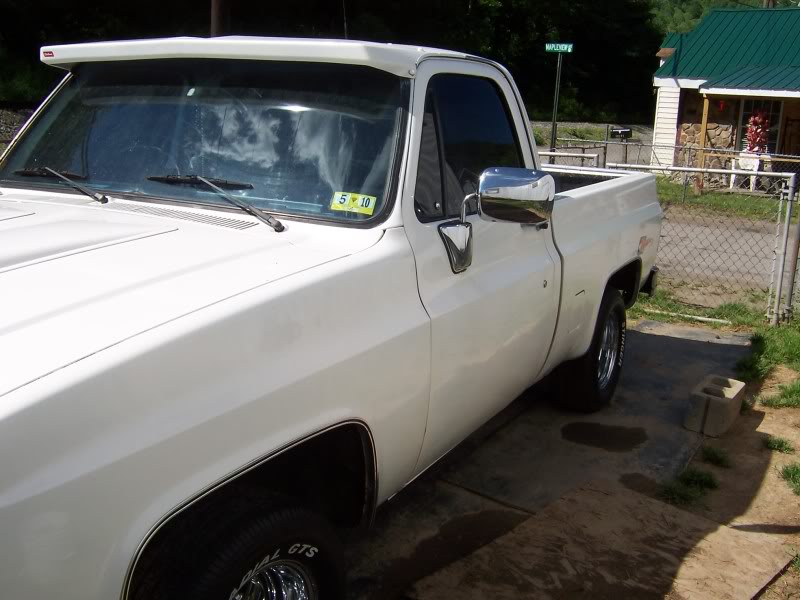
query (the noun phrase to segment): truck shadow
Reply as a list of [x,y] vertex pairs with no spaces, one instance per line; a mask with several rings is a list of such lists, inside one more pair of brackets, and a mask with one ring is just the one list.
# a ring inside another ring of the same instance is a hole
[[[722,524],[729,524],[748,509],[769,467],[769,452],[749,452],[735,484],[712,493],[726,497],[724,502],[715,502],[713,518],[668,510],[687,518],[677,520],[677,536],[662,528],[651,536],[639,517],[621,518],[613,541],[576,529],[568,520],[558,526],[559,499],[598,481],[611,482],[624,493],[657,505],[659,486],[681,472],[704,441],[701,435],[682,429],[684,410],[691,390],[708,372],[733,377],[736,363],[750,352],[746,338],[702,329],[643,322],[628,334],[625,370],[611,407],[590,416],[559,411],[553,389],[543,384],[532,388],[379,510],[374,529],[348,535],[352,599],[428,598],[437,581],[414,588],[416,582],[447,567],[448,597],[470,597],[473,588],[490,597],[517,581],[516,597],[577,597],[606,598],[663,597],[669,593],[678,570],[699,543]],[[725,439],[737,439],[736,448],[761,447],[763,434],[758,431],[764,413],[752,410],[742,416]],[[774,534],[797,533],[797,526],[769,523],[733,523],[735,531]],[[522,567],[503,561],[504,541],[512,536],[516,547],[533,548]],[[491,543],[492,569],[483,570],[480,549]],[[536,522],[535,536],[527,530],[538,514],[551,514],[548,525]],[[546,549],[547,528],[560,548]],[[569,555],[569,547],[581,548],[582,560]],[[461,563],[470,576],[459,577]],[[662,544],[652,541],[667,535]],[[568,568],[557,567],[567,559]]]

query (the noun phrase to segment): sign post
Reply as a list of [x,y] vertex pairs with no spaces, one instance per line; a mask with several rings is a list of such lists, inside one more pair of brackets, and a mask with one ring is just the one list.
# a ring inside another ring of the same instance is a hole
[[[558,57],[556,78],[554,96],[552,121],[551,130],[551,136],[550,151],[554,152],[556,148],[557,130],[557,115],[559,96],[563,53],[573,53],[573,43],[545,43],[546,52],[558,53]],[[554,164],[555,157],[551,156],[549,162]]]

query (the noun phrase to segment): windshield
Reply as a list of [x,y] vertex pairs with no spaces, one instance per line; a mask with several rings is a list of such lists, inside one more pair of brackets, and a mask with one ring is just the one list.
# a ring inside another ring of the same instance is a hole
[[399,138],[400,124],[408,95],[408,81],[370,67],[319,63],[191,59],[82,64],[0,164],[0,180],[6,185],[57,187],[61,184],[51,178],[31,176],[30,170],[44,167],[79,175],[93,190],[216,205],[230,206],[207,186],[165,184],[164,176],[197,176],[245,183],[229,193],[270,213],[355,222],[375,219],[387,203],[391,170]]

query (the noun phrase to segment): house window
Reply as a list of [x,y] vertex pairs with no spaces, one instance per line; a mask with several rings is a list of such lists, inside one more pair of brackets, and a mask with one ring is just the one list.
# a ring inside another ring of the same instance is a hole
[[783,101],[764,98],[745,98],[742,104],[742,110],[739,123],[739,138],[738,145],[739,149],[743,151],[747,149],[747,128],[751,117],[759,111],[763,111],[768,120],[769,126],[768,130],[767,149],[767,153],[775,153],[779,139],[780,121]]

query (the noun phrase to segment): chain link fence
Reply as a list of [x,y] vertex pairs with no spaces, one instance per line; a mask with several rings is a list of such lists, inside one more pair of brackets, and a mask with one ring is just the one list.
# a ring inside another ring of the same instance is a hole
[[[657,176],[658,195],[664,212],[658,259],[660,284],[676,301],[693,306],[712,308],[727,304],[739,304],[762,311],[772,321],[791,317],[794,300],[800,301],[800,290],[795,289],[794,281],[800,279],[800,271],[793,277],[789,274],[793,268],[796,272],[797,212],[794,207],[795,174],[800,166],[799,157],[763,156],[751,162],[741,153],[723,153],[716,150],[674,146],[661,148],[648,144],[626,144],[619,142],[587,143],[582,152],[598,155],[599,165],[610,168],[654,172]],[[559,149],[552,158],[558,164],[575,164],[575,142],[570,140],[570,145]],[[666,155],[673,157],[675,166],[658,162]],[[714,166],[702,169],[699,164]]]
[[[695,145],[669,145],[615,140],[593,141],[578,140],[570,138],[558,138],[556,154],[573,155],[578,153],[597,155],[597,166],[604,167],[611,163],[660,166],[675,166],[716,169],[753,171],[754,175],[737,175],[725,174],[712,178],[718,182],[723,180],[731,189],[769,192],[776,193],[776,190],[766,189],[771,185],[780,185],[777,181],[762,177],[759,179],[757,173],[771,172],[776,173],[800,173],[800,156],[779,154],[753,154],[734,149],[710,147],[705,148]],[[571,160],[558,158],[558,164],[578,164]]]
[[[788,284],[784,275],[791,221],[796,219],[793,208],[793,173],[757,173],[761,188],[758,192],[732,190],[723,178],[734,176],[750,177],[748,170],[725,174],[723,169],[703,170],[679,167],[659,176],[658,191],[664,214],[658,260],[662,282],[680,302],[705,307],[717,307],[724,304],[740,304],[763,310],[767,317],[781,316],[785,308],[777,301]],[[609,163],[607,167],[631,169],[632,165]],[[653,167],[644,166],[645,170],[654,171]]]

